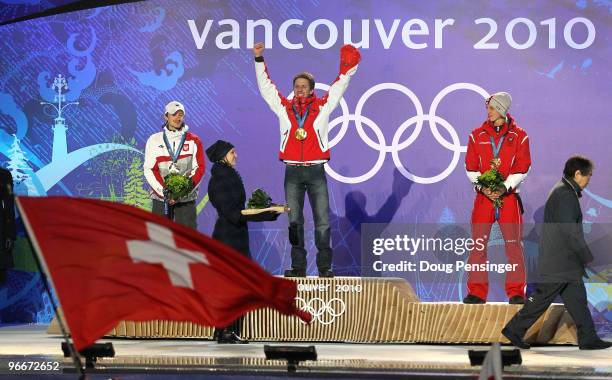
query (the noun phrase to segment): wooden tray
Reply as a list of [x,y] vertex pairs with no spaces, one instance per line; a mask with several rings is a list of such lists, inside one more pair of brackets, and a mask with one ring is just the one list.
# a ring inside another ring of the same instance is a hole
[[253,215],[268,211],[271,211],[279,213],[288,212],[290,209],[285,205],[275,205],[267,208],[255,209],[247,209],[241,210],[242,215]]

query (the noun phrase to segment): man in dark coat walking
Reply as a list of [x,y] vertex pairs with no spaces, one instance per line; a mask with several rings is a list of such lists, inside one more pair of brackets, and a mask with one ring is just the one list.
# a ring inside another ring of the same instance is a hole
[[16,239],[16,231],[14,205],[13,180],[10,171],[0,167],[0,209],[1,213],[0,228],[0,285],[6,281],[6,273],[8,269],[12,267],[12,250],[14,242]]
[[556,296],[560,295],[577,328],[579,349],[603,349],[611,347],[612,343],[601,340],[597,335],[593,321],[588,308],[586,291],[582,278],[586,275],[585,266],[594,259],[584,237],[582,227],[582,214],[579,202],[582,190],[589,184],[594,164],[586,158],[579,156],[573,156],[566,162],[562,178],[552,190],[545,205],[544,222],[540,244],[539,264],[540,280],[536,292],[530,296],[524,306],[510,321],[501,332],[518,348],[529,349],[529,345],[523,341],[523,336],[531,325],[545,312]]
[[[213,164],[211,171],[211,177],[208,188],[208,194],[210,202],[217,211],[218,215],[212,236],[216,240],[230,246],[247,257],[251,258],[249,246],[248,222],[267,221],[275,221],[280,214],[270,211],[248,216],[242,214],[246,200],[246,195],[244,185],[239,174],[235,169],[238,156],[234,147],[231,143],[219,140],[206,150],[206,155]],[[241,328],[241,317],[227,328],[216,329],[215,336],[219,343],[246,343],[239,335]]]

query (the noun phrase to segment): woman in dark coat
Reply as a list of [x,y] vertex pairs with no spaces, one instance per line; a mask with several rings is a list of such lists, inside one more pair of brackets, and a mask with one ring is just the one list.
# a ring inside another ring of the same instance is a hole
[[[246,216],[240,213],[245,208],[246,196],[243,182],[235,167],[238,157],[234,146],[228,142],[219,140],[206,150],[207,157],[213,164],[211,171],[211,177],[208,188],[209,200],[218,213],[218,218],[215,225],[212,237],[235,249],[244,255],[250,258],[248,226],[246,222],[267,221],[277,220],[279,214],[274,212],[264,212],[259,214]],[[215,330],[215,336],[219,343],[247,343],[239,337],[241,318],[227,328]]]

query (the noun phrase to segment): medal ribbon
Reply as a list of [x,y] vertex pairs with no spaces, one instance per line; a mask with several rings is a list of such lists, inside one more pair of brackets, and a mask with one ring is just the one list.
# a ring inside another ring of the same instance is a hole
[[494,139],[491,135],[490,137],[490,141],[492,146],[494,158],[498,158],[502,145],[506,136],[505,135],[501,137],[499,143],[497,144],[495,144]]
[[180,154],[181,151],[184,145],[186,137],[186,133],[183,133],[177,150],[175,152],[172,148],[166,134],[165,130],[164,129],[163,137],[165,146],[169,153],[171,157],[173,163],[176,163]]
[[311,104],[308,104],[308,105],[305,112],[304,111],[304,115],[300,117],[300,116],[295,105],[293,105],[293,109],[298,125],[298,129],[303,129],[305,122],[306,119],[308,115]]
[[[494,158],[494,159],[498,159],[499,154],[503,143],[506,136],[505,135],[500,138],[500,139],[498,144],[495,144],[494,139],[491,135],[490,140],[493,152]],[[500,212],[500,211],[499,207],[495,207],[495,211],[494,209],[495,214],[494,219],[495,221],[499,220]]]

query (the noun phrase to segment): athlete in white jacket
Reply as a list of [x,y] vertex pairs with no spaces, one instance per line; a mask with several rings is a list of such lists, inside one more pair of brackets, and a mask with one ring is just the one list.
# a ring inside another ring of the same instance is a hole
[[162,131],[154,134],[148,139],[145,150],[144,175],[151,189],[150,194],[153,204],[153,212],[160,215],[164,215],[164,178],[169,174],[174,172],[188,177],[192,180],[194,187],[190,193],[176,201],[169,199],[170,210],[174,220],[177,222],[193,228],[197,228],[196,217],[196,202],[198,195],[199,185],[203,177],[205,168],[204,151],[201,141],[198,136],[189,131],[189,127],[184,123],[185,109],[183,105],[175,100],[165,105],[165,123]]

